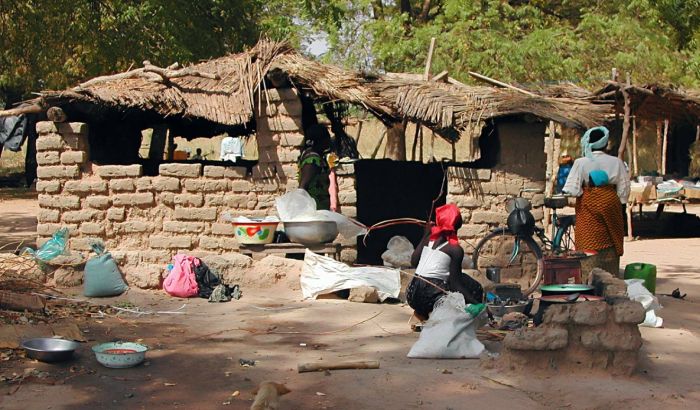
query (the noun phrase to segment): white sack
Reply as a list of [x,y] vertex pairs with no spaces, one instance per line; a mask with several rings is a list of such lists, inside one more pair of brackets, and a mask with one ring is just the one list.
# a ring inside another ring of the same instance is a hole
[[411,258],[414,251],[414,248],[411,242],[403,236],[394,236],[389,241],[387,245],[387,249],[381,256],[385,266],[389,266],[401,268],[406,268],[411,267]]
[[316,212],[316,202],[308,193],[308,192],[302,189],[298,189],[291,191],[275,200],[277,211],[281,221],[293,221],[305,219],[308,220],[314,220],[314,215]]
[[477,358],[482,354],[485,348],[483,344],[477,339],[476,330],[482,324],[486,309],[475,318],[464,311],[466,306],[463,294],[456,292],[450,292],[436,302],[427,322],[423,326],[418,340],[408,353],[407,358],[433,358],[444,359]]
[[351,267],[334,259],[316,254],[307,249],[305,255],[300,279],[302,292],[305,299],[313,299],[322,294],[326,294],[345,289],[367,286],[377,289],[379,298],[383,302],[387,297],[398,298],[400,287],[400,274],[399,270],[380,267]]
[[663,324],[663,320],[661,317],[657,317],[655,311],[662,308],[658,300],[644,285],[644,279],[628,279],[624,281],[627,285],[627,293],[629,298],[634,301],[640,302],[646,311],[645,321],[639,325],[641,326],[650,327],[661,327]]

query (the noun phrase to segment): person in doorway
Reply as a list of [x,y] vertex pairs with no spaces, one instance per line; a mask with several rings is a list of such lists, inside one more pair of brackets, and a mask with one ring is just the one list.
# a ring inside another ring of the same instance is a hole
[[575,160],[563,188],[565,194],[577,197],[576,206],[575,243],[577,250],[593,250],[598,252],[590,263],[619,277],[619,259],[623,254],[624,222],[624,207],[630,194],[630,182],[628,172],[623,161],[604,152],[609,139],[609,130],[602,126],[588,129],[581,140],[582,157]]
[[462,293],[466,303],[481,303],[483,298],[483,289],[477,281],[462,272],[462,263],[464,256],[464,251],[458,242],[456,233],[463,223],[459,209],[453,204],[447,204],[436,209],[436,224],[427,224],[425,236],[412,254],[412,265],[417,267],[415,274],[407,289],[407,302],[414,310],[414,315],[421,321],[427,320],[434,307],[435,302],[444,295],[446,291]]
[[302,151],[298,161],[299,174],[298,176],[300,188],[306,190],[312,198],[316,201],[317,209],[322,210],[329,210],[331,206],[329,190],[330,182],[329,178],[330,172],[330,168],[325,157],[326,152],[330,150],[330,135],[326,127],[316,124],[306,129],[303,144]]
[[202,150],[201,148],[197,148],[195,153],[196,154],[191,157],[192,160],[202,160],[203,158],[202,154]]

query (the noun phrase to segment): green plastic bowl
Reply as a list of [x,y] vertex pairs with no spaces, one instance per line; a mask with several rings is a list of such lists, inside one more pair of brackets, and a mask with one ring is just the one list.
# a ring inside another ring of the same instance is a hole
[[148,347],[137,343],[127,342],[110,342],[93,346],[92,349],[96,356],[97,361],[104,366],[110,368],[128,368],[136,366],[144,361]]

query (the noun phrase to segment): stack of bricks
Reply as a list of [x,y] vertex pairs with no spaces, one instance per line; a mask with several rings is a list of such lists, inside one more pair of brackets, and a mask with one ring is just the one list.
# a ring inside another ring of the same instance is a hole
[[572,370],[603,370],[615,375],[630,375],[636,367],[642,343],[641,334],[637,325],[645,320],[645,311],[641,303],[630,300],[620,288],[619,282],[624,282],[601,270],[593,270],[593,281],[598,291],[605,296],[605,300],[553,305],[544,312],[543,322],[539,327],[519,330],[506,336],[504,343],[506,361],[530,368],[534,366],[551,370],[566,368]]

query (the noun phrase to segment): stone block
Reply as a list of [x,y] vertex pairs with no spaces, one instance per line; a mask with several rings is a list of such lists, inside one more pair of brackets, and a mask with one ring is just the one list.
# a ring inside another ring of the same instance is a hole
[[128,178],[123,179],[116,179],[110,180],[109,184],[109,188],[115,192],[135,192],[136,188],[134,181],[134,179]]
[[179,220],[188,221],[212,221],[216,220],[217,214],[217,208],[192,208],[176,207],[174,214],[175,219]]
[[75,224],[68,224],[46,223],[37,223],[37,235],[44,236],[51,236],[59,230],[63,228],[67,228],[69,232],[69,236],[75,234],[79,227]]
[[459,228],[457,233],[458,237],[463,238],[472,238],[483,237],[488,231],[488,225],[484,224],[467,224]]
[[98,221],[102,214],[100,211],[91,209],[83,209],[85,210],[73,211],[68,211],[63,213],[62,217],[62,221],[68,223],[76,223],[94,221]]
[[61,182],[56,180],[40,180],[42,181],[37,181],[36,186],[36,191],[41,193],[54,194],[61,192]]
[[339,176],[344,176],[353,175],[355,174],[354,165],[355,164],[342,164],[337,166],[336,170],[336,174]]
[[154,198],[153,194],[149,192],[150,193],[133,193],[117,194],[113,196],[113,202],[114,206],[139,206],[152,205],[154,202]]
[[103,235],[105,231],[105,228],[103,224],[91,222],[85,222],[80,225],[80,232],[84,234],[91,235]]
[[66,151],[60,154],[60,162],[65,165],[82,164],[86,162],[87,158],[85,151]]
[[151,177],[139,177],[141,178],[136,178],[135,181],[136,190],[140,192],[147,191],[149,191],[153,189],[152,181]]
[[288,147],[281,147],[277,149],[277,158],[279,162],[286,163],[297,163],[298,159],[299,159],[300,153],[299,149]]
[[114,232],[119,234],[142,233],[152,231],[153,226],[150,222],[142,221],[125,221],[127,222],[115,223],[114,226]]
[[300,147],[302,144],[305,136],[301,133],[284,133],[279,135],[280,146],[287,147]]
[[125,208],[111,208],[107,210],[106,216],[108,220],[113,221],[123,221],[125,218]]
[[351,288],[349,294],[348,301],[360,303],[378,303],[379,299],[377,289],[367,286],[361,286],[363,287]]
[[479,208],[484,206],[484,201],[475,197],[466,195],[452,195],[449,201],[455,204],[457,207],[462,208],[474,209]]
[[211,229],[211,233],[215,235],[226,235],[231,236],[235,235],[235,229],[232,224],[228,223],[213,223]]
[[64,149],[64,143],[63,139],[60,135],[52,134],[41,136],[36,140],[36,148],[38,152],[47,151],[58,151]]
[[178,205],[190,207],[201,207],[204,203],[204,199],[202,194],[191,194],[176,194],[174,198],[174,204]]
[[544,314],[543,323],[568,324],[570,320],[571,312],[571,305],[567,304],[556,304],[548,307]]
[[65,181],[64,187],[67,192],[79,194],[88,194],[92,193],[94,194],[107,193],[107,182],[102,180],[78,180],[76,181]]
[[124,269],[125,276],[128,284],[131,286],[137,287],[143,289],[152,289],[161,287],[162,277],[165,271],[163,265],[143,263],[138,264],[133,266],[129,266]]
[[200,236],[199,241],[199,247],[203,249],[218,249],[233,250],[238,249],[238,243],[234,238],[220,237],[204,236]]
[[357,250],[352,248],[348,248],[346,249],[342,249],[341,251],[341,255],[340,257],[342,262],[350,264],[355,263],[357,259]]
[[228,187],[228,181],[224,180],[191,179],[184,180],[185,189],[190,192],[225,192]]
[[179,192],[181,188],[180,187],[180,180],[176,178],[170,177],[154,177],[152,180],[152,185],[154,190],[159,192],[166,191],[175,192]]
[[103,178],[119,178],[134,177],[138,177],[142,176],[142,165],[104,165],[96,167],[96,171],[97,175]]
[[246,180],[236,180],[231,182],[231,188],[230,186],[231,191],[236,192],[245,192],[245,193],[249,192],[253,190],[253,184],[250,182]]
[[235,209],[240,209],[245,208],[247,204],[250,199],[249,199],[248,195],[242,194],[229,194],[224,196],[225,204],[229,207]]
[[60,211],[53,209],[41,209],[37,214],[37,220],[39,223],[46,222],[59,222],[60,218]]
[[608,326],[585,329],[582,331],[580,336],[581,344],[586,348],[594,350],[623,351],[635,351],[640,349],[643,343],[639,329],[636,325],[620,325],[612,326]]
[[207,178],[222,178],[224,177],[225,167],[221,166],[204,166],[203,175]]
[[225,198],[224,194],[206,194],[204,197],[204,204],[207,206],[214,206],[212,207],[223,206],[225,203]]
[[184,249],[192,247],[192,238],[188,236],[151,236],[149,239],[149,244],[151,248],[170,249]]
[[159,175],[164,176],[176,177],[185,178],[197,178],[201,175],[202,169],[202,164],[183,164],[172,163],[168,164],[161,164],[159,167]]
[[53,284],[58,287],[72,287],[81,285],[83,280],[83,267],[67,266],[63,266],[56,269],[53,273]]
[[205,228],[205,224],[202,222],[193,222],[171,221],[164,221],[163,224],[163,232],[182,233],[199,233],[203,232]]
[[54,123],[50,121],[41,121],[36,123],[36,131],[40,136],[43,135],[49,134],[56,133],[59,131],[58,130]]
[[608,304],[603,301],[589,301],[572,305],[570,316],[574,324],[578,324],[592,326],[601,325],[607,322]]
[[54,123],[55,126],[60,134],[75,134],[88,135],[89,130],[87,123],[77,122],[65,122],[63,123]]
[[626,301],[618,302],[613,305],[613,313],[615,322],[618,323],[637,324],[641,323],[645,320],[646,314],[645,310],[641,303],[636,301],[628,300]]
[[492,224],[501,224],[505,223],[507,219],[507,215],[504,213],[488,211],[476,211],[472,213],[471,223],[477,224],[481,223]]
[[355,205],[357,201],[357,196],[356,191],[352,190],[353,191],[349,191],[339,192],[339,201],[341,205]]
[[234,166],[232,167],[226,167],[224,171],[224,176],[225,178],[234,179],[239,179],[246,178],[246,177],[248,173],[247,168],[243,167],[240,167]]
[[536,327],[538,328],[520,329],[512,333],[509,333],[504,340],[504,344],[507,349],[516,350],[533,350],[540,351],[564,349],[568,344],[568,331],[562,328],[544,327]]
[[342,206],[341,209],[341,213],[346,216],[350,218],[356,218],[357,216],[357,210],[356,206]]
[[172,192],[163,192],[158,195],[157,201],[160,205],[161,204],[165,205],[169,207],[174,207],[175,205],[175,196],[176,194]]
[[39,206],[43,208],[71,209],[80,209],[80,197],[73,195],[52,195],[38,194],[38,200]]
[[77,251],[92,251],[92,243],[103,243],[102,238],[92,237],[81,237],[77,238],[69,238],[69,249]]
[[59,164],[60,160],[60,156],[58,151],[41,151],[36,154],[37,165],[42,166]]
[[161,264],[161,265],[170,263],[172,260],[172,252],[167,250],[144,250],[139,253],[141,262],[157,264]]
[[223,277],[225,283],[240,283],[246,277],[245,273],[253,264],[253,260],[249,257],[236,252],[227,253],[223,255],[211,254],[206,254],[202,251],[192,252],[194,256],[198,257],[211,269],[215,271]]
[[80,168],[76,165],[57,165],[53,166],[42,166],[38,167],[37,172],[37,177],[40,179],[71,179],[80,177]]

